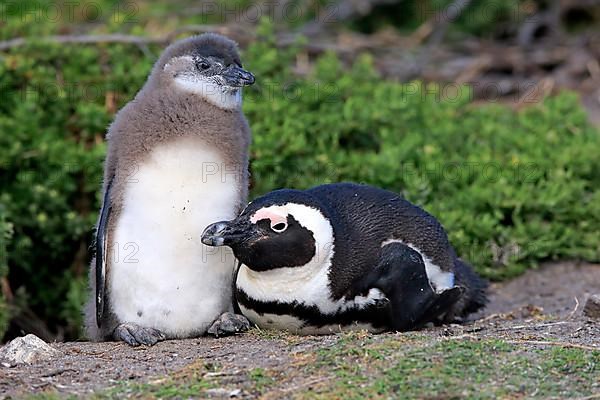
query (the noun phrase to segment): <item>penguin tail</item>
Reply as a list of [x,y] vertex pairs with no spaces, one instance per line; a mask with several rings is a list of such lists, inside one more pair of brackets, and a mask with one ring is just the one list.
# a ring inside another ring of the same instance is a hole
[[464,293],[462,298],[455,305],[453,312],[454,316],[462,318],[483,308],[488,302],[487,296],[488,282],[476,274],[472,267],[461,259],[457,258],[455,264],[456,285],[464,288]]

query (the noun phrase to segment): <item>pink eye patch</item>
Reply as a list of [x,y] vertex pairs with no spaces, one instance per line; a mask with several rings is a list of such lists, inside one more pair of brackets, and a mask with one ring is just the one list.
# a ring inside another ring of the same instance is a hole
[[271,228],[278,224],[278,223],[282,223],[287,224],[287,215],[283,215],[275,210],[266,208],[268,209],[262,209],[257,211],[250,219],[251,223],[255,223],[258,221],[266,219],[270,220],[270,224]]

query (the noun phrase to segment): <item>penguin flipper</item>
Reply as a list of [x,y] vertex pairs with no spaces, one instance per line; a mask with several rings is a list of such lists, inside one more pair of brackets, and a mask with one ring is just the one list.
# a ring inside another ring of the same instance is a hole
[[95,265],[95,284],[96,324],[100,328],[104,318],[105,304],[105,294],[106,278],[108,255],[108,228],[110,216],[112,208],[110,196],[110,192],[112,180],[108,184],[105,192],[96,235],[95,254],[96,252]]
[[459,287],[450,288],[438,294],[433,290],[426,272],[424,261],[418,252],[406,245],[394,242],[384,246],[377,266],[369,273],[362,284],[364,288],[379,288],[390,301],[390,328],[399,331],[404,331],[418,328],[428,322],[433,322],[451,307],[461,297],[463,290]]

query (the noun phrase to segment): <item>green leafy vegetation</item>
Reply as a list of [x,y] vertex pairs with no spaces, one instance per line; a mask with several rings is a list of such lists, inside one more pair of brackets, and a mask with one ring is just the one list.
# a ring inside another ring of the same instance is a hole
[[401,193],[439,218],[449,232],[451,240],[463,257],[472,262],[478,271],[489,278],[500,279],[516,275],[540,260],[556,258],[583,258],[596,261],[600,255],[595,231],[600,222],[598,161],[594,154],[600,149],[599,133],[589,125],[575,95],[567,93],[542,100],[521,112],[499,105],[473,106],[469,104],[469,89],[458,88],[453,100],[444,100],[444,87],[413,82],[404,84],[382,80],[375,74],[369,58],[365,57],[349,71],[343,71],[334,56],[326,56],[319,61],[312,75],[305,79],[291,81],[285,70],[274,73],[275,81],[291,84],[295,92],[275,94],[272,101],[263,101],[268,94],[263,85],[251,92],[245,109],[253,127],[254,137],[252,170],[255,194],[281,187],[306,188],[319,183],[342,181],[364,182]]
[[[300,52],[298,45],[277,50],[269,24],[262,24],[258,39],[243,52],[244,63],[257,77],[257,84],[246,91],[244,109],[253,129],[252,162],[252,197],[280,187],[306,188],[323,183],[339,181],[363,182],[397,191],[435,215],[447,229],[459,254],[474,265],[478,272],[491,279],[506,279],[549,259],[572,258],[599,261],[600,247],[597,237],[600,215],[600,135],[589,124],[575,94],[567,93],[544,99],[535,99],[521,112],[500,104],[472,105],[470,87],[389,81],[379,76],[370,57],[364,56],[347,70],[333,54],[323,55],[306,77],[298,77],[293,71]],[[34,315],[51,330],[47,334],[76,338],[79,332],[81,305],[85,296],[86,277],[92,233],[98,210],[103,159],[106,147],[102,137],[115,112],[137,93],[162,47],[113,44],[67,45],[33,42],[0,55],[0,211],[0,278],[6,274],[14,295],[14,322],[22,312]],[[98,30],[140,33],[143,27],[160,25],[159,31],[174,28],[181,23],[203,22],[204,16],[160,18],[172,11],[167,5],[153,7],[141,2],[133,20],[123,10],[114,18],[117,2],[98,2],[104,13]],[[91,17],[76,13],[76,21],[47,22],[13,9],[0,27],[0,37],[60,33],[64,24],[87,23]],[[0,335],[7,317],[6,308],[0,301]],[[36,7],[45,2],[22,2],[22,7]],[[24,327],[15,322],[15,333]]]
[[[142,27],[150,26],[154,29],[169,29],[186,24],[224,23],[234,18],[242,18],[244,22],[255,22],[261,17],[275,17],[279,23],[289,27],[296,27],[316,17],[325,24],[336,24],[343,23],[350,28],[369,33],[387,26],[407,32],[412,32],[429,19],[438,22],[446,17],[453,23],[451,29],[456,32],[486,36],[511,33],[514,26],[536,12],[547,8],[543,1],[510,0],[506,1],[484,0],[473,2],[466,7],[458,18],[451,17],[458,9],[452,0],[404,1],[399,4],[381,5],[368,14],[350,21],[344,20],[337,5],[331,1],[321,0],[307,3],[291,2],[281,9],[278,2],[260,4],[251,0],[218,0],[199,4],[192,0],[180,0],[158,3],[147,1],[126,2],[115,0],[100,0],[92,2],[66,3],[55,4],[50,0],[24,0],[17,2],[10,2],[0,9],[2,20],[7,22],[0,30],[1,37],[30,36],[59,34],[75,25],[95,24],[110,32],[139,32]],[[160,18],[160,27],[155,21]]]
[[[8,273],[7,250],[7,246],[12,236],[12,224],[8,223],[6,220],[4,209],[0,202],[0,288],[5,286],[6,278]],[[4,290],[0,290],[0,335],[7,330],[9,316],[8,306],[4,295]]]

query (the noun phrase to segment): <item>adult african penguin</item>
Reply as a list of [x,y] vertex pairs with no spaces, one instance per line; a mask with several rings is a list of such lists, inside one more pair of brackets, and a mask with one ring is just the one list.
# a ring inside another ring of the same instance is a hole
[[90,276],[91,298],[86,308],[86,332],[91,340],[122,340],[132,345],[151,345],[166,338],[180,338],[200,335],[210,330],[242,329],[245,319],[232,316],[232,288],[235,260],[229,248],[213,249],[202,244],[196,235],[215,220],[234,218],[246,203],[248,180],[247,172],[250,129],[241,109],[241,87],[254,83],[254,76],[242,67],[236,43],[220,35],[204,34],[179,41],[168,47],[156,63],[147,81],[135,98],[119,111],[107,134],[108,151],[105,163],[103,202],[96,234],[96,256],[92,263]]
[[367,329],[374,332],[389,330],[403,331],[418,328],[428,322],[441,323],[454,321],[483,307],[486,301],[486,283],[473,272],[470,266],[457,257],[440,223],[431,215],[392,192],[364,185],[341,183],[318,186],[305,191],[284,189],[272,192],[251,202],[236,219],[211,224],[202,235],[203,243],[214,246],[229,246],[241,263],[236,280],[236,300],[243,314],[260,327],[290,330],[302,334],[328,333],[342,329]]

